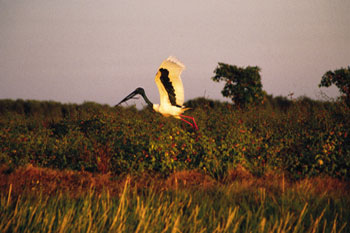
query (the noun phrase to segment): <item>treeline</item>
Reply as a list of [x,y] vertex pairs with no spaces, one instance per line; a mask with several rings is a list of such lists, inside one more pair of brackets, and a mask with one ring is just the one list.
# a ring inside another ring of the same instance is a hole
[[[312,111],[319,110],[331,110],[335,107],[341,105],[345,107],[345,104],[339,101],[328,101],[314,100],[308,97],[304,96],[294,99],[282,96],[278,96],[274,97],[273,95],[266,95],[263,101],[258,105],[266,109],[270,109],[272,111],[277,111],[286,112],[294,108],[301,107],[308,108]],[[209,108],[213,109],[220,108],[238,108],[238,107],[228,102],[223,102],[216,100],[212,100],[200,97],[192,100],[187,101],[185,104],[186,106],[194,109],[197,108]],[[253,106],[257,108],[257,105],[249,105],[246,109]]]
[[10,114],[14,114],[12,113],[29,116],[48,118],[56,119],[73,118],[79,118],[85,115],[89,115],[93,112],[98,112],[105,111],[111,108],[107,105],[103,105],[93,102],[84,102],[83,104],[63,103],[52,101],[23,100],[22,99],[14,100],[8,99],[0,100],[0,114],[3,115]]
[[[0,102],[0,114],[15,113],[30,116],[36,116],[51,117],[64,118],[72,116],[80,116],[81,114],[95,112],[104,111],[113,108],[106,104],[104,105],[93,102],[85,102],[81,104],[67,103],[63,103],[52,101],[25,100],[21,99],[14,100],[8,99],[2,99]],[[261,104],[261,106],[273,109],[279,111],[286,111],[292,107],[300,105],[314,109],[318,108],[325,109],[331,109],[335,104],[339,104],[339,102],[331,101],[314,100],[308,97],[303,96],[293,100],[287,97],[279,96],[266,95],[264,100]],[[201,97],[186,101],[184,105],[193,109],[202,107],[207,108],[236,108],[232,103],[208,99]]]
[[[5,116],[15,114],[47,121],[56,122],[66,119],[76,120],[81,119],[88,118],[94,115],[98,115],[102,112],[109,114],[114,112],[115,108],[105,104],[104,105],[93,102],[85,102],[81,104],[69,103],[63,103],[52,101],[24,100],[20,99],[14,100],[8,99],[2,99],[0,102],[0,115]],[[229,102],[224,102],[217,100],[208,99],[201,97],[189,100],[183,104],[187,107],[194,110],[196,109],[222,111],[228,111],[237,110],[248,111],[249,108],[262,108],[269,112],[278,112],[285,113],[293,111],[298,111],[302,108],[309,113],[326,111],[335,115],[343,115],[343,112],[348,108],[344,102],[340,101],[326,101],[314,100],[305,96],[294,99],[292,99],[282,96],[273,97],[272,95],[266,95],[264,99],[260,105],[252,105],[243,109],[240,108]],[[136,106],[133,105],[122,109],[127,109],[132,112],[137,112]]]

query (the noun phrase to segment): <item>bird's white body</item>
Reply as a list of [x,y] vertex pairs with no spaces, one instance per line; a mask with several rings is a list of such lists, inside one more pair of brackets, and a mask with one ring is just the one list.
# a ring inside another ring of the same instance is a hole
[[160,113],[161,114],[166,117],[172,116],[178,119],[182,119],[180,117],[180,115],[184,112],[189,108],[181,108],[176,106],[165,104],[164,105],[154,104],[153,106],[153,110]]

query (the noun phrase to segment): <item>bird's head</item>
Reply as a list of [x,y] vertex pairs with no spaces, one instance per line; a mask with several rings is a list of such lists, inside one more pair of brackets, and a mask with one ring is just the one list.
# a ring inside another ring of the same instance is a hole
[[138,87],[133,93],[137,93],[134,95],[139,94],[144,95],[145,93],[144,89],[142,87]]

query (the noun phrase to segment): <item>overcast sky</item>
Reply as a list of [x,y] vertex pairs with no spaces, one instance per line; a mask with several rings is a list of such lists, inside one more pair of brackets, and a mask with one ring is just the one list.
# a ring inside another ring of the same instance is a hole
[[[220,92],[224,84],[212,82],[211,78],[218,62],[222,62],[240,66],[260,66],[263,88],[268,94],[287,96],[290,92],[297,96],[305,95],[314,98],[319,98],[321,90],[331,97],[339,95],[336,88],[319,90],[318,85],[324,72],[350,65],[350,0],[344,0],[207,0],[178,0],[174,1],[162,0],[100,0],[0,0],[0,98],[48,100],[75,103],[90,101],[113,105],[118,102],[137,87],[144,87],[149,98],[155,103],[159,103],[159,94],[153,78],[161,62],[170,55],[174,55],[186,65],[186,69],[182,74],[185,91],[185,100],[201,97],[223,100]],[[132,100],[130,104],[143,101]]]

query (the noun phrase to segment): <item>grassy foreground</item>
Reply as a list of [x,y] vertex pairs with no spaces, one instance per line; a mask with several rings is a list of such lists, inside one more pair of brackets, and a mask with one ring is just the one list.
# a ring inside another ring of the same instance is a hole
[[[197,171],[186,171],[176,172],[166,179],[125,176],[121,179],[106,175],[102,177],[76,172],[55,171],[29,166],[14,171],[9,175],[3,170],[1,179],[6,178],[9,183],[2,181],[1,188],[7,187],[7,192],[2,189],[0,201],[0,232],[350,232],[350,226],[348,222],[350,218],[350,198],[348,184],[331,178],[323,178],[307,179],[296,182],[290,182],[283,177],[271,174],[264,177],[254,177],[242,168],[230,171],[231,178],[223,182],[217,182]],[[48,186],[53,185],[55,177],[60,177],[62,184],[55,184],[55,192],[48,192]],[[70,187],[71,190],[62,191],[63,187]],[[26,174],[26,178],[18,177]],[[23,186],[23,190],[18,189]],[[16,178],[19,182],[15,183]]]

